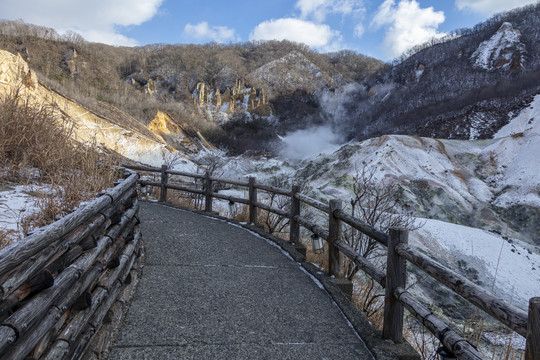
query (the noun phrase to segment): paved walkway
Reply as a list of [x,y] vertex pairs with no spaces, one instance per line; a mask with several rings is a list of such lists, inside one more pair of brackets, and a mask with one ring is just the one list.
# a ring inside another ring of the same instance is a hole
[[244,230],[221,221],[153,203],[142,203],[140,214],[146,251],[146,260],[142,278],[118,336],[111,350],[109,359],[343,359],[372,359],[365,347],[325,291],[318,287],[311,278],[277,248]]

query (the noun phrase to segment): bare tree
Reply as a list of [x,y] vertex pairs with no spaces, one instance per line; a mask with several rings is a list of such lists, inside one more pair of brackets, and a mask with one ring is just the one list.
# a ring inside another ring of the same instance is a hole
[[[354,197],[350,199],[351,211],[352,216],[356,217],[365,223],[386,232],[390,227],[398,227],[410,229],[414,229],[418,228],[411,213],[397,213],[396,209],[399,202],[400,186],[396,183],[377,179],[375,175],[376,168],[369,168],[363,162],[361,167],[357,168],[355,176],[353,178],[353,187]],[[353,229],[344,232],[344,238],[345,242],[356,250],[363,257],[369,259],[375,259],[384,255],[384,250],[377,241],[362,233]],[[352,280],[359,270],[353,262],[348,262],[344,270],[347,278]]]
[[[263,211],[260,216],[259,219],[265,227],[266,230],[271,234],[277,234],[284,233],[289,224],[289,218],[272,213],[268,211]],[[290,211],[290,198],[286,196],[280,195],[270,192],[267,198],[268,204],[273,207],[286,211]],[[290,182],[288,178],[282,174],[278,176],[273,176],[270,181],[270,186],[284,189],[290,187]]]
[[218,154],[212,153],[202,156],[198,161],[198,165],[200,166],[208,173],[212,176],[219,176],[223,173],[222,169],[225,165],[227,161],[224,157]]

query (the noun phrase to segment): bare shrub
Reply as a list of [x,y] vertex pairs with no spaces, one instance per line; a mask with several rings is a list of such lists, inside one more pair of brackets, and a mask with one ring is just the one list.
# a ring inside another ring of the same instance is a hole
[[248,206],[244,204],[239,204],[239,208],[235,208],[234,212],[232,214],[232,219],[241,222],[246,222],[246,224],[249,220],[249,206]]

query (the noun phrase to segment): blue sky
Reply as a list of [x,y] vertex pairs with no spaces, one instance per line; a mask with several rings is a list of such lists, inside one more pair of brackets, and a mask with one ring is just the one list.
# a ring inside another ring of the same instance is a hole
[[325,52],[348,49],[384,60],[391,60],[410,47],[435,37],[439,37],[457,28],[470,27],[486,19],[495,13],[537,2],[537,0],[402,0],[272,0],[266,1],[244,0],[94,0],[0,0],[0,18],[13,20],[20,19],[29,23],[51,27],[62,33],[68,30],[76,31],[88,40],[116,45],[144,45],[154,43],[204,43],[215,41],[219,43],[244,42],[252,40],[286,39],[305,43],[320,52]]

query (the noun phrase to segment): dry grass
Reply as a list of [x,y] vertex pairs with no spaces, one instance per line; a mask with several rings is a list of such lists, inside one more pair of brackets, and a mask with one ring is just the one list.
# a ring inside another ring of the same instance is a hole
[[[168,189],[167,194],[167,201],[175,205],[187,208],[198,210],[202,210],[204,207],[204,200],[203,196],[196,194],[192,194],[181,191]],[[160,192],[160,188],[154,187],[155,193],[152,195],[159,200]]]
[[245,223],[249,222],[249,206],[244,204],[240,204],[236,207],[232,217],[232,219],[237,221],[240,222],[245,222]]
[[382,330],[384,318],[384,297],[385,293],[383,288],[377,283],[366,275],[356,275],[353,283],[354,285],[354,289],[352,299],[353,304],[360,310],[363,311],[367,318],[376,329]]
[[73,210],[83,201],[91,199],[100,191],[111,186],[117,177],[117,157],[100,150],[96,144],[81,144],[75,140],[73,125],[56,109],[48,105],[34,106],[16,91],[0,99],[0,162],[1,168],[0,179],[20,184],[45,183],[52,187],[52,192],[37,198],[36,203],[39,213],[25,219],[21,219],[24,232],[50,223]]
[[0,230],[0,249],[1,249],[11,244],[13,241],[11,234],[11,232],[7,230]]

